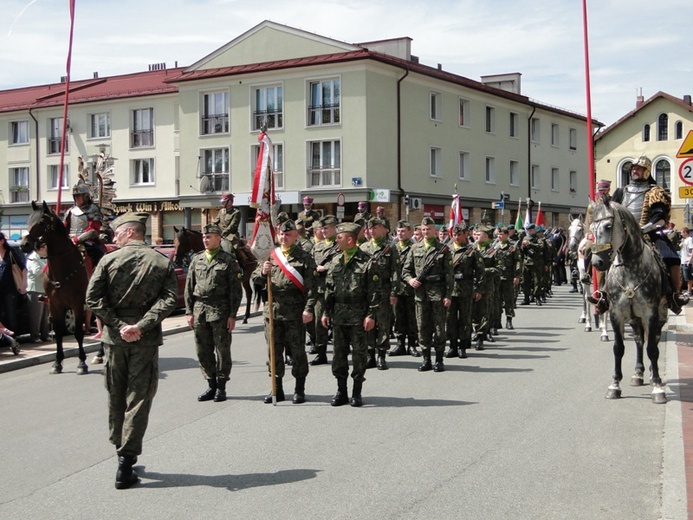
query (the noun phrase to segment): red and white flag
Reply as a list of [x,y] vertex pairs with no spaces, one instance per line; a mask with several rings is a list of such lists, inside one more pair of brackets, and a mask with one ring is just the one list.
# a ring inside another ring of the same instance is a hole
[[276,201],[272,168],[273,162],[273,144],[265,132],[259,134],[260,147],[255,170],[253,184],[253,189],[249,206],[256,209],[256,215],[253,233],[250,244],[251,250],[261,263],[266,261],[274,247],[275,231],[271,221],[271,213]]
[[293,284],[303,293],[305,289],[303,276],[291,265],[279,246],[271,251],[271,255],[276,264]]
[[460,200],[459,194],[455,194],[452,198],[452,202],[449,215],[449,220],[448,231],[451,237],[453,228],[456,224],[464,222]]

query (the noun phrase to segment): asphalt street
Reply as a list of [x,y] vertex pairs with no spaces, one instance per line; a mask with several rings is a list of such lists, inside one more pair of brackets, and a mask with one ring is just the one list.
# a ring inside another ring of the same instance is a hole
[[[68,358],[63,375],[49,375],[47,363],[0,374],[2,398],[0,518],[69,519],[147,518],[340,519],[682,519],[687,517],[680,409],[676,389],[668,387],[669,404],[652,405],[649,386],[635,388],[627,385],[635,360],[633,342],[628,341],[624,366],[623,399],[612,402],[604,398],[614,368],[611,343],[600,342],[599,332],[585,333],[577,322],[579,299],[564,286],[555,289],[556,295],[544,307],[519,307],[514,331],[501,330],[496,343],[464,360],[446,360],[446,373],[418,373],[419,358],[389,358],[389,371],[368,370],[363,392],[364,408],[329,406],[337,385],[328,366],[311,367],[306,386],[308,403],[295,406],[289,401],[273,406],[261,402],[269,390],[263,322],[259,316],[235,330],[232,348],[234,363],[226,403],[198,403],[195,398],[206,386],[196,362],[191,332],[167,336],[160,352],[161,379],[138,469],[142,482],[131,490],[117,491],[113,484],[117,463],[113,447],[107,441],[106,395],[100,366],[84,377],[75,375],[77,358]],[[660,361],[664,379],[676,379],[676,347],[664,336]],[[293,377],[284,378],[287,395],[293,390]]]

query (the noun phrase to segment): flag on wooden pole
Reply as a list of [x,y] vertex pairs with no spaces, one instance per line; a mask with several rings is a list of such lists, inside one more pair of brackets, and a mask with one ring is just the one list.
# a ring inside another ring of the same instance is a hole
[[545,227],[546,224],[543,213],[541,209],[541,202],[539,202],[538,205],[538,209],[536,217],[535,225],[537,226],[541,226]]
[[517,218],[515,222],[515,228],[519,233],[520,229],[523,227],[523,222],[521,214],[521,198],[519,198],[517,216]]
[[460,200],[459,194],[454,194],[452,198],[452,202],[449,214],[449,219],[448,232],[451,237],[453,233],[453,228],[456,224],[464,222]]
[[271,213],[276,201],[272,168],[273,162],[273,145],[266,133],[262,132],[258,137],[260,148],[255,168],[252,193],[249,207],[256,208],[256,214],[253,232],[250,244],[251,250],[261,263],[266,261],[274,248],[275,232],[271,219]]

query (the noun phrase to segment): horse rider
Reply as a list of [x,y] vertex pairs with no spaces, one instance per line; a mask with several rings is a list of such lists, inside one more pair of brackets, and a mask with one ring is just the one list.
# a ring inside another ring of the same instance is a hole
[[67,211],[65,217],[65,224],[70,237],[77,247],[84,250],[91,261],[90,272],[96,266],[105,253],[100,237],[100,233],[104,220],[100,208],[93,202],[90,190],[86,183],[81,180],[73,188],[74,206]]
[[304,209],[298,215],[297,219],[302,221],[306,229],[312,229],[313,222],[321,218],[321,214],[317,210],[313,209],[313,205],[314,199],[308,196],[304,196],[302,200],[303,206]]
[[[216,217],[212,223],[216,225],[220,228],[222,236],[226,241],[230,242],[232,246],[236,246],[239,240],[238,233],[241,217],[241,213],[239,209],[233,206],[234,196],[232,193],[223,193],[220,199],[221,207]],[[227,245],[222,240],[222,246]]]
[[365,228],[367,222],[372,218],[372,214],[367,211],[368,205],[366,201],[360,201],[357,206],[357,212],[353,220],[354,223],[359,225],[362,229]]
[[[651,160],[645,156],[640,156],[632,166],[630,183],[625,187],[617,189],[612,200],[621,204],[629,210],[639,224],[641,229],[661,256],[669,274],[669,286],[665,288],[672,311],[678,314],[683,306],[689,302],[689,298],[680,292],[682,283],[680,258],[666,235],[657,232],[667,226],[670,217],[671,197],[663,188],[657,185],[651,174]],[[599,301],[590,295],[589,301]]]
[[389,233],[391,230],[390,222],[388,218],[388,217],[385,216],[385,208],[382,206],[377,206],[375,212],[375,216],[379,218],[384,221],[385,226]]

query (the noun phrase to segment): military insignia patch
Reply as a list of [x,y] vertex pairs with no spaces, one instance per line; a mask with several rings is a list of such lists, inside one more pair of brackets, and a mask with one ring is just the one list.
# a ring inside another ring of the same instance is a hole
[[374,275],[373,277],[373,281],[377,282],[379,280],[379,276],[378,275]]

